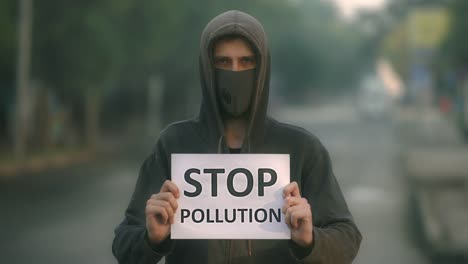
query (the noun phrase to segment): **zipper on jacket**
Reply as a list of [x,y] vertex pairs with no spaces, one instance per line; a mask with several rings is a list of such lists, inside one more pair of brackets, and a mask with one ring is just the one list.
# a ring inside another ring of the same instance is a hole
[[248,240],[248,256],[251,257],[252,255],[252,251],[251,240]]
[[228,240],[227,242],[228,254],[226,263],[231,264],[232,262],[232,240]]

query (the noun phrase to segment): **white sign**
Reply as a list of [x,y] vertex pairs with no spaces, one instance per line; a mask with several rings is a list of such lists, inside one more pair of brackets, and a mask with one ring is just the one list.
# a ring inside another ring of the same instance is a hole
[[172,181],[179,187],[180,195],[178,202],[178,208],[175,214],[175,222],[171,227],[171,238],[176,239],[290,239],[290,231],[286,224],[281,210],[284,204],[282,193],[284,188],[290,181],[290,166],[289,155],[285,154],[172,154]]

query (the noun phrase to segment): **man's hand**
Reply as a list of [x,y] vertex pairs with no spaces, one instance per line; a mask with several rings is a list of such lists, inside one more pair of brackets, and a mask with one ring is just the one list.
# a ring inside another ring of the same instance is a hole
[[313,224],[311,207],[306,199],[301,197],[298,184],[296,182],[292,182],[286,186],[283,191],[283,195],[285,203],[282,209],[283,214],[285,214],[285,219],[286,223],[291,230],[291,238],[294,242],[300,246],[305,247],[311,247],[313,240]]
[[161,188],[159,193],[153,195],[147,201],[145,210],[146,220],[146,227],[150,243],[158,244],[168,237],[170,233],[170,227],[174,222],[174,214],[178,206],[177,200],[175,199],[179,198],[179,189],[175,184],[168,180],[166,180]]

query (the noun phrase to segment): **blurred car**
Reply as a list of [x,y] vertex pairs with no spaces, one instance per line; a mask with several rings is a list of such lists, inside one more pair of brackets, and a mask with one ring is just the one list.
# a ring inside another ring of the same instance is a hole
[[357,105],[360,116],[366,119],[377,119],[388,118],[391,106],[391,99],[387,92],[383,83],[377,76],[370,76],[365,78],[362,82],[360,87],[358,91]]
[[460,95],[461,103],[459,113],[459,125],[466,141],[468,141],[468,78],[466,78],[462,84],[460,88]]
[[465,225],[468,221],[468,207],[466,200],[468,193],[466,186],[468,179],[468,149],[464,146],[438,146],[434,148],[413,148],[405,153],[405,170],[408,177],[411,191],[411,213],[415,221],[413,229],[418,233],[421,244],[431,258],[433,263],[468,263],[468,229]]

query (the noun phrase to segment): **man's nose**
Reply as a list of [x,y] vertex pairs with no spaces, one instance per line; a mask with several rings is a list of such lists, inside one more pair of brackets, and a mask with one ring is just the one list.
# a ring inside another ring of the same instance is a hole
[[240,71],[240,66],[237,60],[233,60],[232,69],[232,71]]

